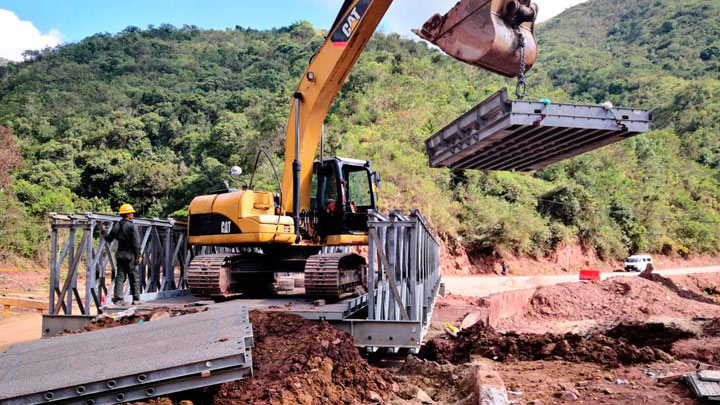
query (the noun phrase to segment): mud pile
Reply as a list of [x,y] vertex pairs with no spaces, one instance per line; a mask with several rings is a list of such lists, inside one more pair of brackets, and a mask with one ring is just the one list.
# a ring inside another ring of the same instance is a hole
[[571,283],[539,288],[524,311],[511,320],[514,325],[521,325],[525,322],[544,321],[622,320],[624,322],[639,322],[655,316],[671,318],[720,317],[720,305],[705,297],[677,286],[658,276],[658,280],[652,281],[636,277],[617,277],[597,283]]
[[[139,323],[141,321],[146,322],[194,313],[200,312],[202,309],[194,308],[174,308],[162,307],[153,310],[147,313],[133,313],[115,318],[108,315],[102,315],[93,320],[90,324],[80,329],[73,331],[67,331],[57,336],[70,335],[117,327]],[[202,310],[208,310],[207,308]]]
[[694,338],[695,333],[675,326],[661,323],[654,323],[632,324],[622,323],[602,333],[612,339],[624,339],[629,343],[638,347],[642,347],[647,346],[660,349],[665,352],[670,352],[674,343],[680,340]]
[[287,404],[358,403],[381,402],[388,400],[387,393],[400,391],[389,372],[371,367],[360,355],[350,336],[323,322],[312,322],[291,314],[251,312],[250,316],[256,345],[253,349],[254,376],[250,379],[222,385],[214,397],[213,404],[226,405],[241,403],[266,404]]
[[720,366],[720,318],[715,318],[703,324],[701,328],[702,336],[695,338],[684,339],[673,343],[670,352],[680,360],[691,363],[699,362],[716,366]]
[[422,392],[434,401],[445,404],[479,403],[473,390],[477,368],[469,364],[456,365],[452,364],[439,364],[435,362],[423,360],[413,356],[409,356],[401,368],[396,372],[395,376],[400,384],[401,391],[396,395],[400,398],[392,403],[404,403],[408,401],[412,403],[423,402]]
[[668,278],[680,288],[685,291],[691,292],[704,297],[710,302],[720,302],[720,274],[716,273],[698,273],[679,276],[672,276]]
[[680,360],[687,362],[694,363],[698,362],[705,363],[716,366],[720,366],[720,337],[707,337],[703,338],[680,340],[672,345],[671,353]]
[[720,318],[714,318],[702,326],[702,331],[705,336],[712,337],[720,337]]
[[575,334],[519,334],[513,333],[501,334],[491,328],[478,325],[459,333],[458,338],[444,337],[430,341],[425,347],[423,357],[435,361],[457,364],[469,362],[473,356],[480,356],[503,362],[547,360],[564,360],[572,362],[585,362],[601,364],[615,367],[622,365],[651,363],[659,361],[668,362],[675,360],[671,356],[659,348],[650,346],[636,346],[623,337],[614,338],[600,333],[585,337]]

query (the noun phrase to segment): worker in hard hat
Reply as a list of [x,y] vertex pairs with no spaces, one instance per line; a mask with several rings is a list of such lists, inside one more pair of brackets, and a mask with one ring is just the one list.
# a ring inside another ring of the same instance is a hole
[[123,204],[117,213],[122,216],[122,220],[114,224],[110,232],[104,236],[105,240],[110,243],[117,239],[118,245],[116,253],[117,273],[115,280],[114,291],[114,295],[112,299],[113,304],[121,304],[125,301],[123,292],[125,280],[129,280],[132,297],[132,305],[140,305],[140,282],[137,267],[142,261],[140,235],[137,227],[133,221],[135,210],[130,204]]

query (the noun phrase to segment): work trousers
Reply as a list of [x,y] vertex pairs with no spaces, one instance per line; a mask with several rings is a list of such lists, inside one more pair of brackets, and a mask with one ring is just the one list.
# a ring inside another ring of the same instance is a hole
[[117,275],[115,280],[114,293],[114,298],[122,300],[124,296],[123,292],[125,280],[129,280],[130,287],[133,300],[140,300],[140,282],[137,267],[132,260],[128,260],[117,258]]

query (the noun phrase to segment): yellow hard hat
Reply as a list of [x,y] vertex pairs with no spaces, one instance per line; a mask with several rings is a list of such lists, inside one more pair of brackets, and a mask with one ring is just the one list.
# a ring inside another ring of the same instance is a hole
[[120,208],[118,212],[118,214],[122,215],[125,214],[135,213],[135,211],[133,207],[129,204],[123,204]]

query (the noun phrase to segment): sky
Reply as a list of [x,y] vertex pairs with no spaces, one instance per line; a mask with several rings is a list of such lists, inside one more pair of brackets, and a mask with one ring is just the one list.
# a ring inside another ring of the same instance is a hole
[[[285,26],[301,20],[310,21],[316,28],[328,28],[333,21],[343,0],[268,0],[259,2],[247,0],[24,0],[0,0],[0,57],[21,62],[23,51],[40,49],[79,41],[98,32],[116,33],[129,26],[145,28],[149,25],[172,24],[178,26],[186,24],[208,29],[218,29],[233,28],[237,25],[259,29],[265,29]],[[380,27],[382,32],[395,32],[411,37],[410,29],[419,27],[433,14],[447,12],[458,0],[395,0]],[[539,20],[544,21],[585,0],[535,0],[540,8]]]

